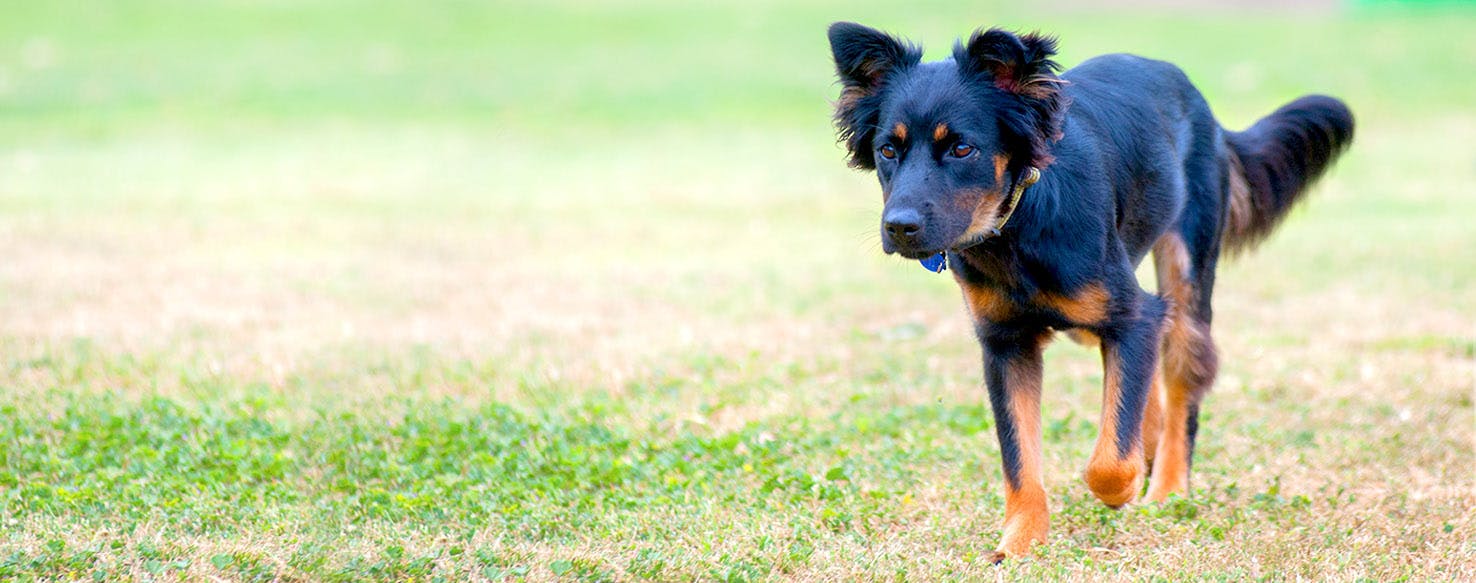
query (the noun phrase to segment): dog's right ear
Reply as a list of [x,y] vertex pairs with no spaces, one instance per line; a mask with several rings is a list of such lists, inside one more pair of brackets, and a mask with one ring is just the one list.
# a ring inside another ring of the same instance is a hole
[[875,161],[871,146],[880,116],[880,91],[889,75],[918,63],[922,59],[920,49],[877,30],[850,22],[836,22],[829,27],[828,35],[839,79],[843,86],[834,117],[839,136],[850,152],[850,165],[857,168],[874,169]]

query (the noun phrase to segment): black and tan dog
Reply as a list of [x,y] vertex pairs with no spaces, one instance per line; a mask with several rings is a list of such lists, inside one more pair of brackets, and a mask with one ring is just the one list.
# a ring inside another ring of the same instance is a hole
[[[983,349],[985,379],[996,423],[1006,484],[1005,526],[997,557],[1023,555],[1047,534],[1049,516],[1042,475],[1040,405],[1043,347],[1057,330],[1100,345],[1105,377],[1100,434],[1084,475],[1089,489],[1113,508],[1137,499],[1149,473],[1148,500],[1187,495],[1200,401],[1214,382],[1218,357],[1210,334],[1215,267],[1222,254],[1248,248],[1264,238],[1352,139],[1353,116],[1342,102],[1322,95],[1299,98],[1240,133],[1224,130],[1184,73],[1170,64],[1127,55],[1096,57],[1058,76],[1053,38],[983,30],[955,47],[951,59],[921,64],[919,48],[862,25],[837,22],[828,32],[842,88],[834,117],[854,168],[875,169],[883,191],[883,251],[953,269]],[[1159,293],[1143,291],[1134,269],[1152,250]]]

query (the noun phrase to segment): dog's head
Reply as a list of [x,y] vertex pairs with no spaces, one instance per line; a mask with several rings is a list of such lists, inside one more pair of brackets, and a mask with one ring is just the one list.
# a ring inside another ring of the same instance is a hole
[[976,32],[967,43],[957,43],[951,59],[921,64],[920,48],[863,25],[842,22],[830,26],[829,38],[843,91],[836,103],[835,122],[853,167],[876,170],[883,192],[884,207],[881,234],[884,251],[912,258],[926,257],[969,240],[992,228],[1006,208],[1010,185],[1029,167],[1044,168],[1051,160],[1050,145],[1059,138],[1064,98],[1059,91],[1054,39],[1034,34],[1020,36],[997,29]]

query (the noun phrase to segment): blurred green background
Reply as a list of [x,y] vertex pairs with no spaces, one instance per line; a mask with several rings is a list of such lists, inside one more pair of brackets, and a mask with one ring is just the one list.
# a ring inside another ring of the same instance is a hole
[[[1353,10],[1306,0],[1285,3],[1286,12],[1257,7],[1238,11],[1232,3],[1198,2],[1152,12],[1086,3],[1048,2],[1028,7],[1005,3],[919,3],[905,10],[880,2],[792,5],[774,2],[498,2],[307,2],[206,2],[10,3],[2,28],[6,45],[5,122],[50,133],[68,129],[95,135],[142,125],[352,121],[477,123],[508,129],[554,130],[593,125],[602,130],[631,126],[750,123],[805,127],[822,118],[832,89],[812,71],[827,66],[826,44],[814,31],[832,20],[850,19],[897,31],[929,45],[931,58],[943,56],[953,40],[980,25],[1047,30],[1062,37],[1063,63],[1110,51],[1170,58],[1190,72],[1232,123],[1262,112],[1257,107],[1237,108],[1237,97],[1292,95],[1316,86],[1336,90],[1363,107],[1415,115],[1469,103],[1471,87],[1430,71],[1458,72],[1471,64],[1471,49],[1461,43],[1466,17],[1443,10],[1392,10],[1388,1]],[[1204,30],[1209,20],[1236,34]]]

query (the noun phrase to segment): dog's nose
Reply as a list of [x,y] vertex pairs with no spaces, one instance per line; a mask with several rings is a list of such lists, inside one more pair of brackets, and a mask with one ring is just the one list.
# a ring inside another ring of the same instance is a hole
[[922,233],[922,224],[921,215],[914,209],[897,209],[887,213],[884,219],[884,229],[892,240],[899,245],[907,246],[915,242]]

